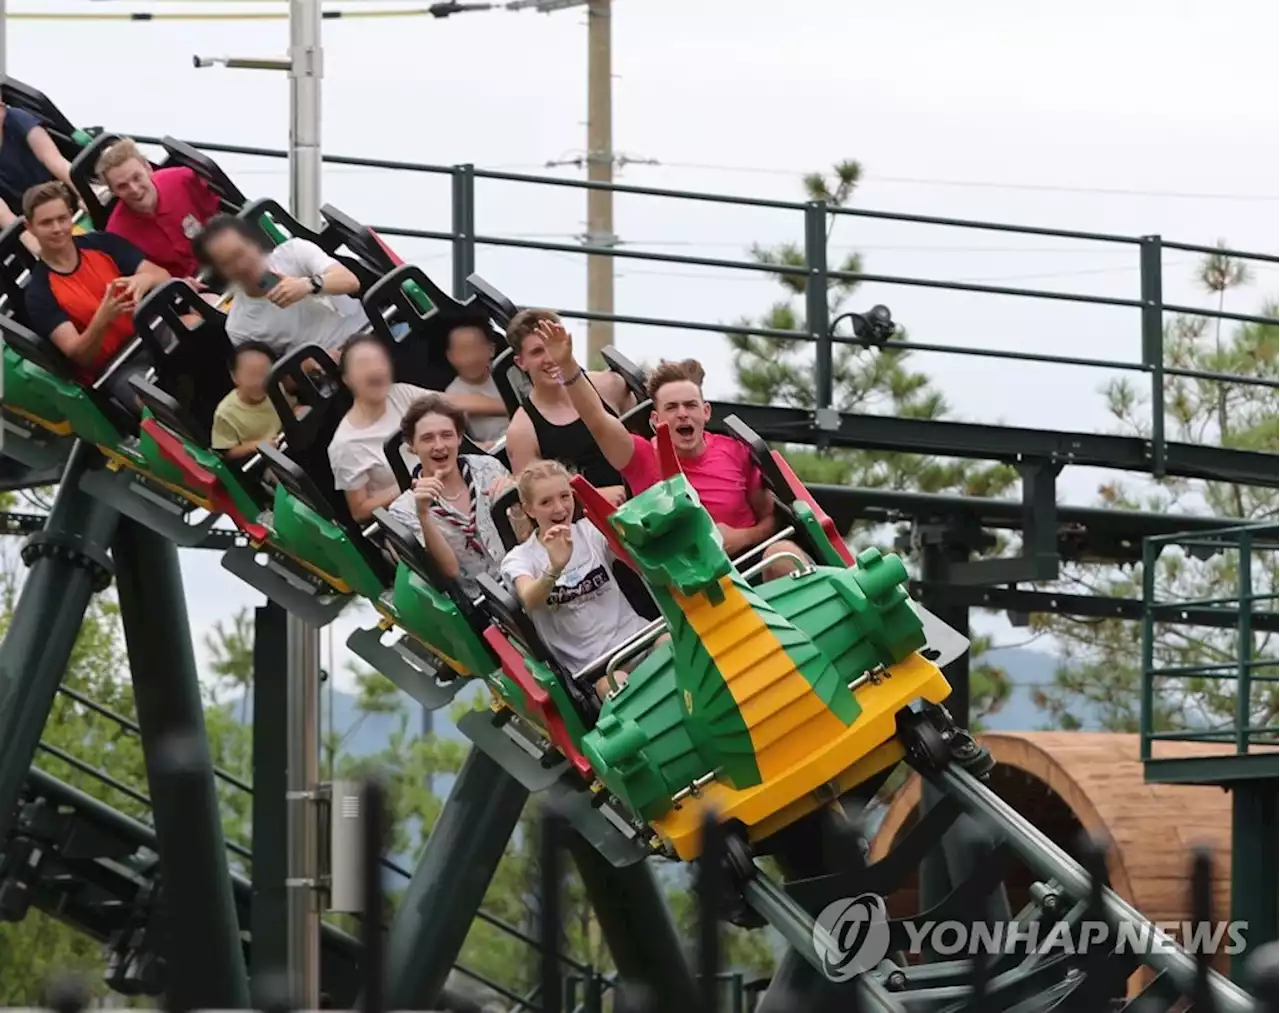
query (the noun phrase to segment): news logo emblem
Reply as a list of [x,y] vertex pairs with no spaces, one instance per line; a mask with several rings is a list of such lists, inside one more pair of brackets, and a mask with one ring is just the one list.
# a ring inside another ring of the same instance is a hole
[[887,956],[890,946],[890,928],[885,902],[879,895],[868,893],[852,898],[841,898],[826,906],[819,914],[814,924],[813,937],[815,952],[821,961],[823,973],[832,982],[845,982],[875,967]]

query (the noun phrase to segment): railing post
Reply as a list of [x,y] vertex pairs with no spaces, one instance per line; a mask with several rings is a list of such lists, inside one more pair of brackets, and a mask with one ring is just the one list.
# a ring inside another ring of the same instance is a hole
[[469,163],[454,166],[452,172],[452,254],[453,296],[461,301],[466,295],[466,280],[475,270],[475,166]]
[[1164,478],[1165,458],[1164,359],[1164,336],[1162,278],[1162,241],[1159,235],[1141,236],[1140,258],[1142,317],[1142,360],[1151,377],[1151,409],[1152,413],[1151,452],[1152,473],[1155,478]]
[[1238,753],[1245,754],[1249,752],[1251,716],[1250,699],[1253,643],[1252,616],[1254,594],[1252,587],[1252,532],[1246,528],[1239,533],[1238,591],[1239,601],[1237,644],[1238,664],[1237,674],[1236,741]]
[[1140,687],[1140,759],[1145,762],[1151,758],[1152,750],[1154,675],[1155,567],[1158,556],[1157,547],[1149,537],[1143,540],[1143,605],[1141,638]]
[[833,397],[832,341],[830,332],[828,299],[827,232],[828,209],[825,201],[814,201],[807,204],[805,210],[805,261],[807,274],[805,278],[806,320],[807,330],[816,344],[815,370],[816,388],[816,409],[831,408]]

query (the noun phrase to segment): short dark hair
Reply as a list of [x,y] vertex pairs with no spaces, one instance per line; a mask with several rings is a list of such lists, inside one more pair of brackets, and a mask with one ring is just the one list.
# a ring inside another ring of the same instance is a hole
[[646,384],[646,389],[650,399],[656,401],[658,392],[664,385],[675,382],[692,382],[697,386],[701,395],[705,373],[701,364],[695,359],[687,359],[677,362],[663,360],[650,372]]
[[449,401],[447,397],[439,393],[432,392],[412,402],[403,415],[401,426],[401,434],[403,442],[412,447],[417,425],[427,414],[438,414],[447,417],[452,421],[459,436],[464,433],[467,421],[465,412]]
[[256,226],[237,216],[226,214],[218,214],[209,220],[194,239],[192,249],[198,261],[206,267],[211,267],[208,248],[210,243],[220,235],[228,232],[237,234],[247,241],[266,251],[271,250],[271,245],[264,234]]
[[260,340],[248,340],[234,346],[232,359],[233,369],[238,366],[240,358],[243,354],[252,352],[264,355],[274,364],[277,359],[276,352],[271,346]]
[[357,332],[345,340],[340,349],[338,364],[340,374],[345,376],[349,363],[349,358],[352,352],[362,344],[370,344],[381,349],[390,359],[391,350],[383,339],[377,333],[365,330]]
[[22,199],[22,209],[23,215],[29,223],[35,211],[45,204],[61,200],[74,216],[78,202],[74,193],[68,185],[58,180],[50,180],[30,187],[24,193]]
[[446,339],[445,347],[448,347],[454,333],[463,329],[479,331],[484,338],[491,344],[493,343],[493,336],[484,322],[480,320],[468,319],[460,319],[449,324],[445,335]]
[[546,309],[529,308],[520,311],[512,318],[507,327],[506,336],[509,345],[517,355],[521,354],[522,346],[527,337],[534,333],[541,322],[559,322],[560,318],[554,311]]

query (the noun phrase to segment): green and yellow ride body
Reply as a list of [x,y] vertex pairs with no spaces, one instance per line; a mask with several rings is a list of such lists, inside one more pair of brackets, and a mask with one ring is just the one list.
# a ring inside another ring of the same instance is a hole
[[712,807],[722,819],[740,821],[753,841],[768,836],[902,758],[902,749],[894,737],[896,712],[921,698],[940,703],[951,691],[941,671],[916,652],[926,640],[902,584],[908,576],[900,559],[867,549],[853,569],[820,565],[752,588],[728,560],[717,529],[685,477],[678,472],[626,503],[609,517],[610,525],[646,580],[666,621],[671,637],[632,671],[627,685],[605,703],[598,725],[583,738],[583,752],[612,794],[647,821],[673,854],[685,860],[697,857],[703,805]]

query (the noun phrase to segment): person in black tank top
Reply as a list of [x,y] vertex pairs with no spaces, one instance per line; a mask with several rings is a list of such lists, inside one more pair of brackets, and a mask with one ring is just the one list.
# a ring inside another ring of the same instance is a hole
[[[583,421],[579,418],[566,425],[557,425],[550,422],[537,410],[531,399],[525,399],[523,406],[536,434],[540,454],[544,459],[557,460],[573,473],[581,474],[597,488],[625,485],[624,480],[618,471],[609,465]],[[602,402],[611,414],[617,414],[603,397]]]

